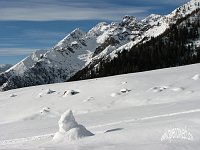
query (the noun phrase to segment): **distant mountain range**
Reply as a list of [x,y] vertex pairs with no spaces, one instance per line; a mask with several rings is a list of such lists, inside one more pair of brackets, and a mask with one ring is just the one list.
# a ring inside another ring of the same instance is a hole
[[135,72],[174,66],[182,65],[199,62],[199,54],[198,50],[200,45],[199,35],[200,29],[199,25],[200,7],[200,0],[191,0],[191,1],[178,8],[169,14],[164,16],[153,14],[141,21],[132,16],[125,16],[121,22],[114,22],[110,24],[103,22],[100,23],[87,32],[85,32],[80,29],[76,29],[73,31],[62,40],[49,50],[38,50],[0,75],[0,89],[4,91],[12,89],[30,86],[76,80],[113,75],[124,73]]
[[0,73],[5,71],[12,67],[12,65],[10,64],[0,64]]

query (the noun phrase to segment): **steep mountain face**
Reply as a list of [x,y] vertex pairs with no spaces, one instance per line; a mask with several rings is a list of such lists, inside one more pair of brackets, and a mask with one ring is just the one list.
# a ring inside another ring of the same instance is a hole
[[10,64],[0,64],[0,73],[5,71],[12,67],[12,65]]
[[[131,41],[108,54],[103,56],[99,61],[93,61],[80,71],[75,74],[70,80],[77,80],[90,78],[101,77],[120,74],[125,73],[136,72],[175,66],[183,65],[200,62],[200,44],[199,40],[200,30],[200,0],[193,0],[178,8],[168,15],[162,17],[156,15],[152,15],[141,21],[145,23],[150,23],[151,27],[146,26],[148,29],[139,36],[136,36],[133,41]],[[151,24],[152,22],[155,24]]]
[[[199,9],[200,0],[191,0],[191,1],[177,9],[168,15],[164,16],[156,15],[154,14],[141,21],[137,20],[135,17],[129,16],[125,16],[122,21],[118,23],[116,22],[109,24],[103,22],[98,24],[87,32],[84,32],[79,29],[76,29],[68,35],[51,49],[47,51],[41,50],[34,53],[17,64],[10,69],[0,75],[0,89],[3,91],[11,89],[29,86],[59,82],[63,82],[69,80],[75,80],[114,74],[110,72],[106,73],[99,73],[102,71],[108,66],[112,68],[107,62],[112,62],[113,60],[120,59],[119,55],[124,52],[130,52],[136,45],[150,41],[166,32],[171,26],[183,21],[186,17]],[[197,39],[196,43],[198,43]]]

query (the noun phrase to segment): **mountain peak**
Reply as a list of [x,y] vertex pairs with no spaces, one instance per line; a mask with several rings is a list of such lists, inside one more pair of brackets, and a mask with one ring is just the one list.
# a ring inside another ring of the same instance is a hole
[[161,17],[162,19],[162,16],[157,14],[152,14],[150,15],[141,21],[143,22],[143,23],[151,25],[151,26],[155,24],[155,22],[157,22]]
[[190,14],[195,11],[195,10],[200,9],[200,0],[192,0],[183,5],[179,7],[169,14],[163,17],[168,21],[166,22],[170,22],[172,25],[175,21],[176,23],[176,20],[182,17],[184,17]]
[[70,38],[76,39],[81,37],[86,34],[86,33],[79,28],[77,28],[75,29],[62,40],[61,41],[61,42],[64,41],[68,40]]
[[123,17],[122,23],[127,24],[127,25],[134,24],[138,22],[139,22],[136,17],[127,15]]
[[74,41],[78,41],[81,40],[81,39],[86,33],[79,28],[77,28],[74,30],[69,34],[62,40],[55,45],[53,49],[59,50],[63,48],[64,47],[70,46],[67,44],[74,42]]
[[99,23],[94,27],[90,30],[89,30],[87,34],[91,36],[97,36],[103,33],[103,32],[109,28],[109,24],[105,22],[101,22]]

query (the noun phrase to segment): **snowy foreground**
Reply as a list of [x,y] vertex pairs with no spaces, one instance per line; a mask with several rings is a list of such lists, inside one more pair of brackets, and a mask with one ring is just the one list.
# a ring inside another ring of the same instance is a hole
[[160,70],[141,73],[123,75],[99,79],[39,86],[8,91],[0,93],[0,149],[23,149],[42,150],[46,149],[55,150],[94,150],[92,149],[107,150],[139,150],[144,149],[165,150],[199,149],[200,145],[200,64]]

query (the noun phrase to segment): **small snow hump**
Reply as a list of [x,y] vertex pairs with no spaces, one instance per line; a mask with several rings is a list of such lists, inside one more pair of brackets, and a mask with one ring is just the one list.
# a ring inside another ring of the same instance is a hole
[[127,84],[126,80],[125,82],[120,83],[124,85],[125,84]]
[[94,101],[96,99],[94,97],[90,97],[84,100],[83,101],[83,102],[87,102]]
[[59,128],[59,132],[57,132],[54,136],[53,141],[60,142],[58,141],[62,141],[66,139],[71,140],[75,140],[83,138],[89,136],[93,136],[94,134],[87,130],[84,126],[77,123],[75,119],[71,110],[68,110],[62,114],[60,120],[58,122]]
[[118,93],[111,93],[110,95],[111,97],[115,97],[120,95],[120,93],[116,92]]
[[166,86],[157,86],[159,87],[154,87],[148,90],[153,92],[155,93],[160,92],[162,92],[168,89],[170,87]]
[[42,92],[38,94],[38,97],[41,97],[45,95],[49,95],[55,92],[54,90],[48,89],[47,89],[43,91],[43,90],[42,88]]
[[50,108],[49,107],[45,107],[41,110],[40,111],[41,114],[49,113],[50,112]]
[[198,74],[195,75],[191,78],[194,80],[199,80],[200,79],[200,75]]
[[10,97],[16,97],[18,95],[12,94],[11,93]]

